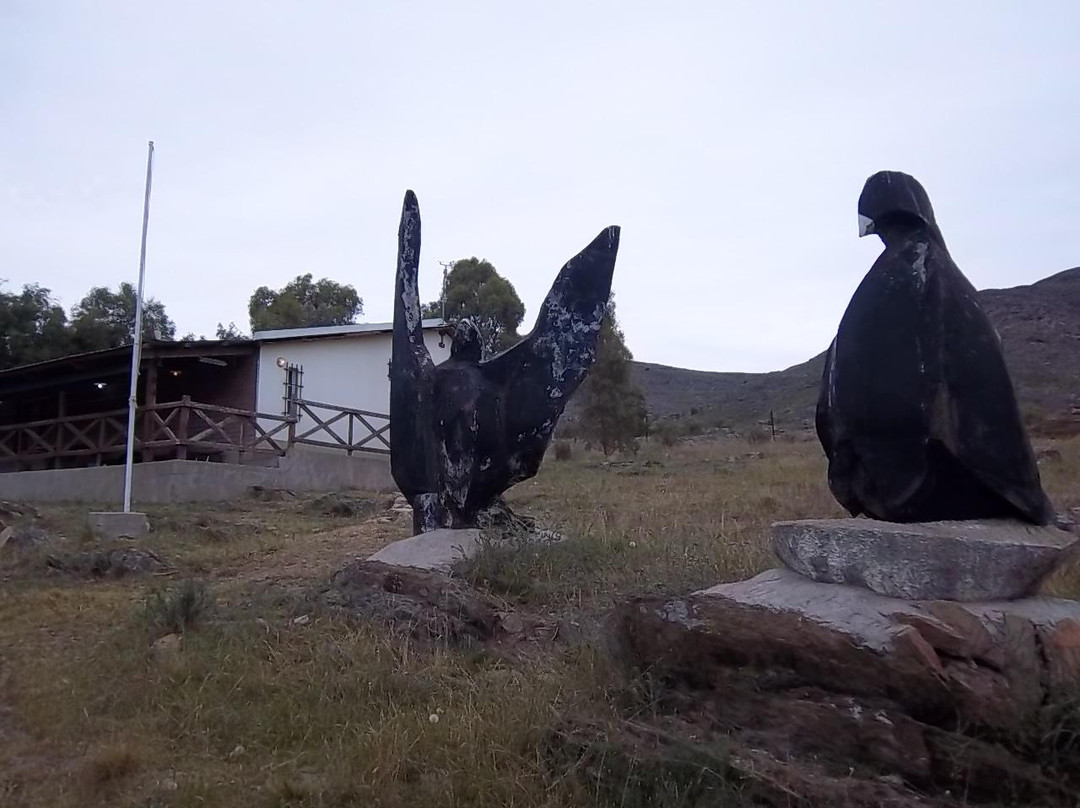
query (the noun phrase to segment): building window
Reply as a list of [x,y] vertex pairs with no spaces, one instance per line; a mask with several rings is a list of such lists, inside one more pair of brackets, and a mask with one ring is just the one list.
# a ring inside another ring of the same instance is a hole
[[285,376],[284,415],[294,418],[298,416],[298,407],[297,402],[302,398],[303,380],[303,369],[301,365],[289,364],[284,368]]

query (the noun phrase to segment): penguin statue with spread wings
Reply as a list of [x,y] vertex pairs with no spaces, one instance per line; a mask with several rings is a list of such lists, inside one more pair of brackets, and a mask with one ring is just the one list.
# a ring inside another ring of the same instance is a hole
[[856,290],[828,351],[816,416],[816,430],[829,461],[828,480],[834,496],[850,513],[895,522],[1006,518],[1045,526],[1053,520],[1053,509],[1045,493],[995,329],[978,302],[976,291],[951,259],[924,188],[911,176],[897,172],[880,172],[867,179],[858,204],[860,235],[877,234],[886,247]]
[[541,308],[534,330],[513,347],[482,362],[480,333],[468,319],[458,324],[449,359],[435,366],[424,342],[417,282],[420,245],[420,214],[415,194],[406,192],[400,225],[390,380],[391,470],[396,483],[413,508],[413,533],[475,526],[477,514],[494,504],[508,487],[536,475],[557,422],[572,394],[584,380],[592,364],[610,290],[619,242],[620,228],[611,226],[562,268]]

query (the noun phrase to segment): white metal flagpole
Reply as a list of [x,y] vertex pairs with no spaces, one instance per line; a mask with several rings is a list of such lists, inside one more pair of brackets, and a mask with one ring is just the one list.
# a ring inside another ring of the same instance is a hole
[[131,503],[132,476],[137,404],[137,386],[141,359],[143,295],[146,251],[154,146],[153,141],[148,142],[148,152],[139,270],[137,291],[128,405],[128,418],[123,502],[123,511],[129,514]]

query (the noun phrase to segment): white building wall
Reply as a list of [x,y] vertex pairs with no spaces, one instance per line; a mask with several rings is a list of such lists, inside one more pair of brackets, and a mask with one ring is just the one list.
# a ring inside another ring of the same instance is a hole
[[[307,339],[266,341],[260,347],[257,386],[257,412],[281,415],[284,411],[285,371],[277,366],[278,357],[303,367],[303,399],[329,404],[388,414],[390,389],[388,374],[388,362],[391,356],[392,335],[388,332]],[[449,357],[451,340],[447,337],[440,348],[440,334],[434,329],[425,331],[425,342],[436,365]]]

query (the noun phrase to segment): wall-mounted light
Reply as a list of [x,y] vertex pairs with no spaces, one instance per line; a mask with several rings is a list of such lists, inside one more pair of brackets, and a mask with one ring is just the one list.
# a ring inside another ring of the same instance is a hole
[[107,386],[106,382],[99,381],[92,384],[96,389],[101,390]]
[[174,369],[169,371],[170,375],[174,377],[178,377],[181,375],[182,371]]
[[280,368],[284,369],[287,364],[287,360],[283,357],[278,357],[276,360],[276,365]]

